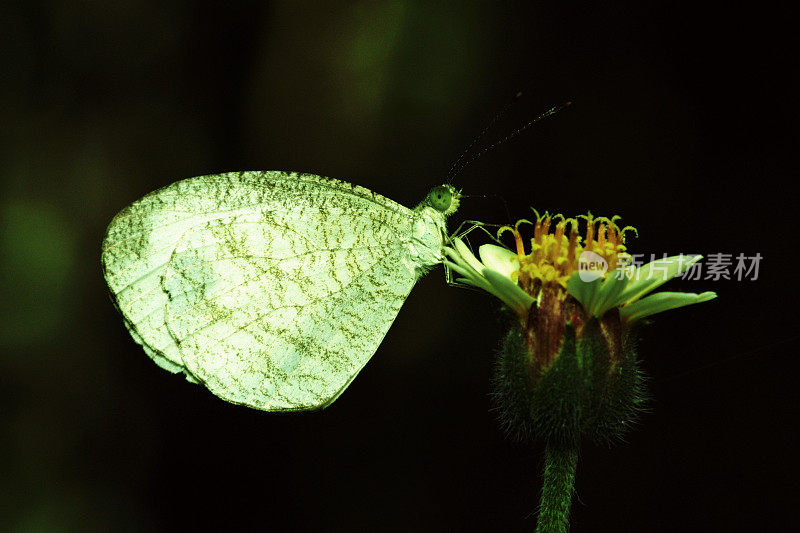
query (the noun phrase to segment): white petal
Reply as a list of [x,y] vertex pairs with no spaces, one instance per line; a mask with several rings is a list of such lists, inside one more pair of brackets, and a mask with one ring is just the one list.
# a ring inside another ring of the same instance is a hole
[[[517,301],[511,301],[493,284],[481,273],[477,272],[464,262],[462,261],[460,256],[454,252],[452,253],[458,258],[456,263],[446,260],[442,263],[447,267],[465,277],[457,279],[460,281],[486,291],[503,301],[510,306],[516,309],[517,305]],[[449,254],[447,250],[444,251]]]
[[627,286],[623,292],[619,295],[618,304],[633,302],[662,285],[674,277],[686,271],[692,265],[701,259],[702,255],[691,256],[682,255],[659,259],[634,270]]
[[494,291],[491,292],[509,305],[519,313],[522,314],[527,311],[535,300],[507,277],[486,267],[483,271],[483,276],[493,285]]
[[503,247],[490,244],[485,244],[479,247],[479,255],[481,260],[485,266],[505,276],[510,278],[512,273],[519,270],[520,266],[517,254]]
[[484,266],[473,254],[466,245],[460,238],[455,238],[453,239],[455,250],[468,265],[480,273]]
[[[454,258],[458,262],[452,262],[444,259],[443,264],[447,267],[464,277],[464,278],[468,283],[481,288],[486,288],[489,284],[482,275],[473,269],[468,265],[460,261],[460,257],[458,254],[454,254]],[[445,249],[445,253],[449,254],[447,249]]]
[[670,292],[661,292],[649,296],[629,305],[625,306],[620,309],[620,314],[623,319],[630,322],[658,313],[668,310],[706,301],[716,298],[716,293],[712,292],[705,292],[700,294],[692,293]]
[[587,311],[588,311],[595,296],[600,289],[602,282],[602,278],[597,278],[591,281],[583,281],[578,273],[574,273],[567,282],[567,292],[579,301]]
[[611,271],[606,277],[593,297],[588,311],[592,316],[600,317],[608,311],[618,305],[620,295],[626,287],[629,281],[627,277],[623,275],[619,275],[619,271]]

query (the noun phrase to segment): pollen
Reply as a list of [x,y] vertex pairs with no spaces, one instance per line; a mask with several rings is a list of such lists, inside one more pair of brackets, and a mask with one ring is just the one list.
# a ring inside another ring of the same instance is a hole
[[[534,294],[546,285],[558,284],[565,289],[570,276],[579,270],[579,261],[583,252],[592,252],[605,260],[608,266],[605,274],[629,263],[631,256],[626,252],[625,239],[626,232],[637,234],[636,229],[630,226],[620,227],[617,222],[621,217],[595,217],[590,213],[572,218],[565,218],[562,214],[551,215],[547,212],[541,215],[535,210],[536,221],[521,220],[512,228],[508,226],[501,228],[497,235],[507,231],[513,234],[520,266],[518,275],[519,283],[528,294]],[[527,247],[525,237],[520,228],[524,223],[534,227]]]

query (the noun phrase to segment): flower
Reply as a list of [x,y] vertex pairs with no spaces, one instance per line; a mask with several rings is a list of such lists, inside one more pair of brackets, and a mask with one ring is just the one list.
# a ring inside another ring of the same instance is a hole
[[[452,261],[445,261],[446,266],[463,276],[457,280],[482,289],[499,298],[518,314],[525,315],[533,302],[540,306],[544,292],[560,287],[581,304],[588,315],[599,318],[613,308],[619,308],[621,320],[629,324],[656,313],[713,299],[717,294],[711,291],[700,293],[665,292],[646,296],[671,279],[685,272],[703,257],[682,255],[662,258],[637,268],[629,266],[631,256],[625,251],[625,232],[637,230],[629,226],[620,229],[616,222],[619,217],[594,217],[590,214],[578,217],[586,220],[586,237],[579,237],[577,218],[566,219],[561,215],[537,214],[536,224],[522,219],[513,228],[505,226],[499,232],[511,231],[516,241],[516,253],[501,246],[485,244],[479,248],[480,262],[460,238],[453,238],[453,247],[445,247],[444,252]],[[531,253],[527,254],[518,227],[525,223],[534,225]],[[589,259],[597,259],[603,265],[599,271],[592,269]],[[553,233],[549,232],[552,222],[556,222]]]
[[[500,351],[495,395],[504,425],[513,434],[521,438],[537,435],[554,445],[572,447],[583,437],[606,442],[619,437],[635,419],[644,399],[643,384],[637,356],[634,351],[633,326],[644,318],[666,310],[706,301],[717,297],[715,293],[652,292],[671,279],[684,272],[703,257],[680,255],[657,260],[635,269],[625,244],[625,234],[637,231],[630,226],[620,228],[617,217],[594,217],[590,214],[573,218],[535,212],[536,221],[521,220],[513,227],[502,227],[498,233],[511,232],[515,241],[515,250],[491,244],[480,246],[477,259],[460,238],[453,238],[445,249],[445,266],[462,276],[456,280],[483,289],[497,297],[512,311],[516,319]],[[533,225],[533,235],[528,244],[523,240],[520,225]]]

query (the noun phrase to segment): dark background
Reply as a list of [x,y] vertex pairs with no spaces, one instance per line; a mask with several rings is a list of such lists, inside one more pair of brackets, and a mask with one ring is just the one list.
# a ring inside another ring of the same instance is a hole
[[788,80],[797,69],[789,14],[768,6],[734,8],[730,4],[618,2],[574,9],[564,2],[500,3],[101,2],[6,2],[0,14],[2,45],[0,289],[0,413],[0,528],[21,531],[226,529],[530,530],[534,527],[543,448],[507,442],[488,408],[494,352],[504,332],[496,301],[485,294],[447,287],[440,268],[419,282],[372,361],[337,402],[324,412],[279,416],[226,404],[203,389],[157,368],[129,336],[108,297],[99,264],[100,239],[112,216],[130,202],[179,178],[230,170],[277,169],[304,171],[352,181],[412,207],[445,176],[450,165],[486,123],[521,89],[525,94],[487,134],[487,143],[503,137],[552,105],[571,99],[574,105],[483,156],[454,180],[466,193],[491,197],[466,199],[453,223],[465,218],[507,223],[529,215],[529,207],[574,213],[619,214],[640,230],[632,252],[763,254],[758,281],[673,281],[666,289],[719,292],[717,301],[659,315],[639,345],[653,394],[651,410],[623,444],[610,449],[586,445],[578,469],[572,531],[796,530],[797,434],[796,204],[797,90]]

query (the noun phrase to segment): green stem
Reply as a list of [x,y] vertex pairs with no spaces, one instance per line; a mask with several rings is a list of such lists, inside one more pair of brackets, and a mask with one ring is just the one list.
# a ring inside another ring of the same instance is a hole
[[567,533],[569,525],[569,512],[574,486],[574,480],[578,454],[577,447],[561,447],[548,444],[546,448],[543,486],[538,519],[536,533]]

